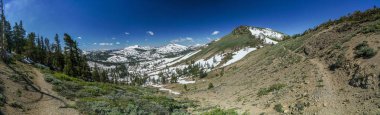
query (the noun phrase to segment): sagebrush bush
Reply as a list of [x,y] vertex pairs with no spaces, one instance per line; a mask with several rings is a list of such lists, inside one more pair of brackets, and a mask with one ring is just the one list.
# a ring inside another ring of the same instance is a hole
[[286,86],[285,84],[274,84],[272,85],[268,88],[260,88],[259,92],[257,94],[259,97],[265,95],[269,94],[271,92],[279,90]]
[[120,85],[108,83],[92,82],[88,82],[72,77],[66,75],[61,73],[55,73],[45,75],[45,80],[53,85],[53,90],[57,91],[61,95],[67,98],[72,100],[76,100],[76,108],[83,113],[92,115],[93,114],[130,115],[128,114],[139,115],[157,114],[161,115],[172,114],[184,115],[187,113],[186,108],[195,106],[192,101],[184,100],[178,101],[172,98],[164,96],[154,94],[156,90],[146,88],[124,85]]
[[200,114],[203,115],[238,115],[238,114],[235,110],[231,109],[225,110],[218,108],[216,109],[214,109],[210,111]]
[[354,48],[355,52],[354,53],[356,58],[362,58],[367,59],[371,58],[377,54],[377,53],[373,48],[369,47],[368,43],[366,42],[368,41],[365,41],[359,44]]
[[283,113],[284,111],[283,106],[280,104],[276,104],[274,107],[274,109],[278,112]]
[[208,89],[210,89],[214,88],[214,86],[211,82],[210,84],[209,82]]

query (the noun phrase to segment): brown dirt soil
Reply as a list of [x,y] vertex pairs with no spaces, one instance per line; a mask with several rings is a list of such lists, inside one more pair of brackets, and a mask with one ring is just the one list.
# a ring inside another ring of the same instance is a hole
[[[376,114],[380,113],[380,55],[378,54],[369,59],[355,58],[353,48],[358,44],[364,41],[368,41],[369,46],[373,48],[377,51],[380,51],[380,32],[367,34],[362,34],[358,33],[364,26],[376,22],[367,22],[362,24],[356,25],[352,29],[342,32],[337,32],[337,29],[343,27],[341,24],[313,31],[300,38],[284,42],[274,46],[265,47],[249,54],[243,59],[225,68],[224,76],[220,76],[220,70],[214,70],[204,79],[197,80],[197,83],[187,85],[189,91],[185,91],[182,85],[169,85],[170,88],[176,91],[181,91],[181,98],[186,98],[199,101],[200,106],[192,109],[195,114],[216,107],[227,109],[236,109],[239,113],[248,112],[251,114],[306,114],[329,115],[343,114],[347,115],[356,114]],[[260,89],[267,88],[274,84],[285,84],[284,88],[270,92],[266,95],[258,96]],[[363,75],[365,80],[359,83],[366,84],[367,88],[353,86],[349,84],[355,74]],[[334,63],[339,57],[343,58],[342,66],[335,70],[330,70],[329,66]],[[273,107],[278,104],[283,105],[284,113],[277,112]],[[288,47],[297,44],[296,42],[303,42],[292,50],[284,47]],[[215,87],[208,90],[208,83],[212,83]]]
[[[69,103],[67,104],[72,106],[73,102],[67,100],[57,95],[52,89],[52,85],[48,83],[44,80],[44,75],[37,69],[28,65],[23,64],[18,62],[14,65],[17,70],[25,73],[29,75],[29,80],[33,82],[33,86],[39,89],[39,91],[34,89],[24,81],[19,78],[14,78],[18,75],[4,64],[0,63],[1,78],[0,78],[3,82],[5,89],[4,93],[7,99],[6,100],[7,103],[3,109],[2,109],[5,114],[20,115],[28,114],[33,115],[79,115],[80,113],[76,110],[72,108],[66,108],[64,103]],[[19,103],[22,107],[12,107],[11,104],[14,103]]]

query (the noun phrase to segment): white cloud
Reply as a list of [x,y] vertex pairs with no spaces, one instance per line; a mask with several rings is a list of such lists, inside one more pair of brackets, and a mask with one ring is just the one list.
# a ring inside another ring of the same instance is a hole
[[77,37],[77,39],[82,39],[82,37]]
[[21,20],[18,18],[22,15],[27,17],[29,21],[33,21],[37,18],[32,15],[27,15],[23,14],[28,12],[27,7],[34,3],[37,0],[7,0],[8,2],[4,4],[5,15],[6,15],[8,19],[13,20]]
[[193,38],[189,37],[185,37],[187,38],[180,38],[172,40],[171,43],[175,43],[186,42],[194,42]]
[[130,35],[130,33],[129,32],[125,32],[125,35]]
[[15,10],[19,10],[23,8],[28,5],[30,4],[28,3],[35,1],[33,0],[12,0],[10,1],[4,5],[5,10],[4,8],[4,10],[7,12],[11,12],[11,11],[13,12]]
[[112,46],[114,44],[112,43],[99,43],[99,45],[104,46]]
[[117,45],[118,45],[121,43],[119,42],[114,43]]
[[93,43],[93,45],[97,45],[97,43]]
[[117,38],[114,37],[110,39],[114,40]]
[[152,31],[147,31],[146,33],[151,36],[155,35],[154,34],[154,32]]
[[219,31],[214,31],[214,33],[213,31],[211,35],[217,35],[221,32]]
[[208,37],[207,36],[207,40],[212,41],[212,38]]

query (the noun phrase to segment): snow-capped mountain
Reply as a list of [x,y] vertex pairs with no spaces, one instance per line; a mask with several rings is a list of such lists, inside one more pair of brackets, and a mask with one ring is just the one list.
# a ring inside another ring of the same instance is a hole
[[263,40],[265,44],[277,44],[279,40],[280,41],[283,40],[283,39],[285,35],[284,34],[273,30],[268,28],[249,27],[247,27],[253,36],[254,36]]
[[167,57],[171,57],[183,54],[187,54],[185,53],[191,51],[199,47],[189,47],[177,44],[172,43],[161,47],[152,47],[135,45],[127,47],[123,49],[111,51],[100,52],[96,51],[92,52],[88,52],[85,54],[89,56],[87,57],[94,57],[95,55],[98,56],[102,54],[103,58],[102,59],[96,58],[98,59],[94,60],[90,58],[90,60],[94,61],[103,62],[108,62],[117,63],[130,62],[141,61],[158,59]]
[[285,35],[279,32],[273,31],[272,29],[266,28],[249,27],[248,27],[250,31],[252,34],[253,35],[257,37],[261,37],[259,38],[264,37],[269,38],[277,40],[283,40],[284,36]]
[[[89,63],[92,66],[96,65],[105,69],[115,68],[115,65],[122,64],[127,65],[128,71],[135,74],[148,76],[151,81],[149,83],[154,86],[154,81],[158,80],[160,76],[164,75],[168,78],[171,78],[167,75],[175,75],[179,76],[178,84],[194,83],[197,81],[187,81],[184,79],[199,75],[203,72],[209,72],[217,69],[226,67],[237,62],[245,57],[245,56],[254,51],[269,44],[275,44],[283,39],[285,35],[279,32],[266,28],[261,28],[246,26],[240,26],[234,30],[231,34],[218,39],[211,42],[206,45],[201,45],[199,44],[191,46],[185,46],[173,43],[160,47],[146,47],[135,45],[127,47],[123,49],[110,51],[104,51],[99,54],[93,53],[88,53],[88,55],[101,55],[106,58],[99,60],[90,60]],[[193,70],[201,72],[199,73],[181,74],[176,72],[184,71],[189,72],[188,68],[200,70]],[[193,63],[186,63],[191,62]]]
[[172,43],[170,44],[169,44],[165,46],[157,48],[157,52],[162,54],[169,53],[180,52],[184,51],[188,49],[188,47],[181,45]]

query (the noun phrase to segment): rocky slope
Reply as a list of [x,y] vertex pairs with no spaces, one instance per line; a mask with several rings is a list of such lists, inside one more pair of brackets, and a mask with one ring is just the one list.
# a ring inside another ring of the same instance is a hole
[[[224,68],[214,70],[203,80],[194,84],[188,84],[185,91],[182,85],[173,85],[167,86],[175,90],[182,92],[182,97],[201,101],[201,105],[197,110],[218,106],[228,109],[235,108],[241,113],[246,112],[253,114],[279,114],[283,113],[288,114],[375,114],[379,113],[380,101],[380,83],[380,56],[378,53],[380,46],[380,9],[376,8],[360,13],[355,13],[337,20],[325,23],[291,39],[279,43],[275,45],[262,48],[249,54],[241,60]],[[209,87],[211,83],[213,87]]]

